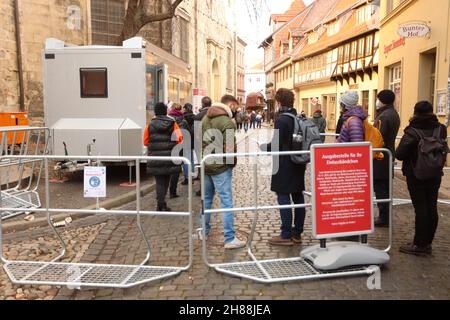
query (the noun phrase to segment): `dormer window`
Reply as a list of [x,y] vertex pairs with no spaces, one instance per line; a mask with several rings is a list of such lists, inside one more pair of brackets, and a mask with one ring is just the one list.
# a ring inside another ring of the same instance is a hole
[[328,37],[330,37],[336,34],[340,31],[340,22],[339,20],[329,24],[327,27],[327,33]]
[[318,40],[318,34],[315,32],[311,33],[308,37],[308,44],[312,44],[317,42]]

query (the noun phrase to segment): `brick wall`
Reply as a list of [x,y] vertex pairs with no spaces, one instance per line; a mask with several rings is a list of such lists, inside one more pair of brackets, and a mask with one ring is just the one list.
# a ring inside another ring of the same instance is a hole
[[[25,107],[34,123],[38,125],[42,123],[43,113],[43,67],[41,59],[41,55],[45,45],[45,39],[53,37],[75,45],[82,45],[88,42],[87,0],[20,0],[19,5],[22,43],[23,71],[25,98]],[[0,90],[1,94],[0,101],[0,111],[15,111],[19,110],[18,89],[18,79],[14,19],[13,0],[5,0],[0,6],[2,15],[7,17],[6,21],[1,26],[0,40],[2,44],[0,51]],[[1,59],[5,51],[5,59]]]

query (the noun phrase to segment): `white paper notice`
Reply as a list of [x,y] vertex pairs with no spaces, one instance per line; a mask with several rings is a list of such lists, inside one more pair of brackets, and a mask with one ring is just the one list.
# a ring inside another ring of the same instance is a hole
[[106,197],[106,167],[84,167],[84,198],[102,198]]

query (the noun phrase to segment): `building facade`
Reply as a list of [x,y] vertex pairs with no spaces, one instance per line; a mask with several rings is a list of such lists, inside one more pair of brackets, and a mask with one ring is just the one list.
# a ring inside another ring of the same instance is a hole
[[246,91],[245,88],[245,49],[247,44],[239,37],[237,37],[236,54],[236,90],[237,92],[236,97],[240,104],[245,104]]
[[450,82],[450,0],[434,0],[430,7],[430,1],[422,0],[389,0],[381,2],[380,61],[379,88],[391,88],[396,93],[397,99],[396,105],[401,117],[401,124],[403,129],[407,126],[416,102],[422,100],[427,100],[433,103],[437,115],[442,122],[448,121],[449,108]]
[[259,93],[265,96],[266,87],[266,83],[265,74],[263,67],[263,63],[261,62],[247,69],[245,73],[245,77],[246,99],[249,94]]
[[[116,45],[121,32],[126,8],[127,0],[7,0],[0,3],[0,11],[5,19],[0,27],[0,40],[2,44],[0,51],[0,111],[28,111],[35,125],[42,125],[43,111],[43,71],[41,55],[47,38],[56,38],[73,45]],[[216,101],[225,93],[237,94],[236,65],[236,47],[237,39],[235,31],[234,1],[228,0],[213,1],[185,0],[177,9],[173,19],[148,25],[141,30],[139,35],[184,62],[189,68],[192,78],[190,88],[177,87],[174,79],[173,90],[187,91],[184,101],[191,101],[193,88],[201,88]],[[168,3],[164,0],[150,0],[149,9],[158,12]]]

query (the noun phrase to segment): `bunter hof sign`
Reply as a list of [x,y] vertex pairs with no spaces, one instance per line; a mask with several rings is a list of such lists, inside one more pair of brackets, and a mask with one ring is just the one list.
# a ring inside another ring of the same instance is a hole
[[398,33],[401,37],[406,38],[416,38],[425,37],[429,35],[431,31],[430,27],[425,23],[423,22],[415,22],[413,23],[409,23],[401,25],[400,26],[398,30]]
[[316,239],[368,234],[374,231],[373,216],[372,156],[371,143],[359,143],[324,145],[313,145],[311,154],[312,206],[313,234]]

